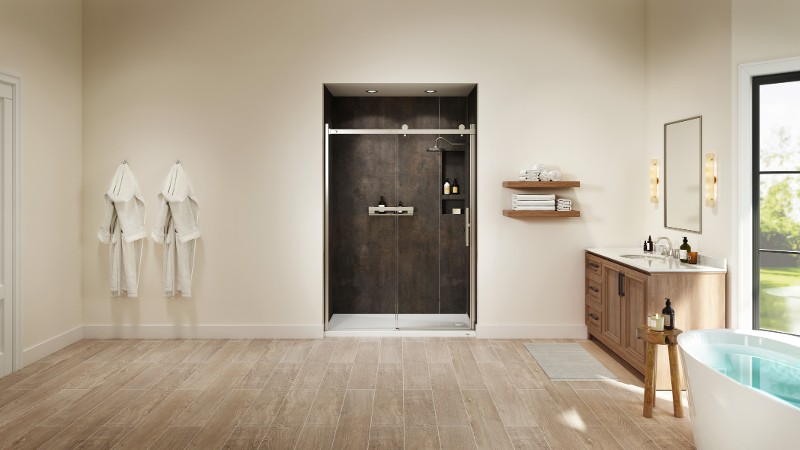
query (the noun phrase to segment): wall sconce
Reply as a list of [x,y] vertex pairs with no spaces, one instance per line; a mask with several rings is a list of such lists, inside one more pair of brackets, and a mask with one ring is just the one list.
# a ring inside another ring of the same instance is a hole
[[659,167],[657,159],[651,159],[649,166],[649,177],[650,197],[650,201],[654,203],[658,203],[658,186],[660,181],[659,178]]
[[713,207],[717,205],[717,161],[715,153],[708,153],[705,157],[704,173],[705,177],[705,196],[706,206]]

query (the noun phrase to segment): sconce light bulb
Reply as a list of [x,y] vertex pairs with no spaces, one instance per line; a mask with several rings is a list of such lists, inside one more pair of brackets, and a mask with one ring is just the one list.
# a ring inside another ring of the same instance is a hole
[[717,200],[717,184],[718,180],[717,175],[717,164],[716,155],[713,153],[706,154],[704,172],[705,170],[705,193],[706,205],[710,207],[716,206]]
[[660,181],[659,176],[659,168],[657,159],[651,159],[649,166],[649,179],[650,201],[654,203],[658,203],[658,186]]

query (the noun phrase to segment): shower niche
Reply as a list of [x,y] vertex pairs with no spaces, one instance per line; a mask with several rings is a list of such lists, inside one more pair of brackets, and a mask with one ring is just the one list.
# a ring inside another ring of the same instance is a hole
[[[324,87],[325,184],[325,269],[325,323],[327,331],[473,330],[475,323],[475,291],[474,287],[475,235],[474,182],[475,176],[477,86],[473,85],[436,85],[437,93],[425,94],[430,85],[377,85],[329,84]],[[459,193],[444,194],[443,185],[446,178],[458,179]],[[382,199],[386,208],[377,208]]]

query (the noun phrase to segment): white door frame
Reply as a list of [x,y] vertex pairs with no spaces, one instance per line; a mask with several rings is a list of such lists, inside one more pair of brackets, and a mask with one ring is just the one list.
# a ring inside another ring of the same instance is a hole
[[7,236],[6,243],[11,243],[6,248],[4,259],[4,266],[11,269],[10,280],[6,280],[5,293],[5,300],[11,302],[12,310],[12,319],[11,344],[6,350],[12,352],[11,372],[22,368],[21,310],[20,293],[20,232],[20,148],[21,128],[20,124],[21,84],[21,78],[0,72],[0,83],[10,86],[13,98],[11,112],[13,125],[12,126],[11,148],[6,148],[2,157],[5,163],[2,176],[4,205],[10,205],[11,217],[5,217],[5,211],[2,215]]
[[740,64],[738,72],[738,86],[739,90],[738,107],[738,183],[733,183],[734,198],[738,197],[737,229],[732,235],[732,247],[739,253],[735,256],[739,263],[738,280],[738,298],[735,302],[734,328],[753,329],[753,302],[752,257],[753,253],[752,242],[753,231],[752,222],[752,107],[752,78],[758,76],[800,71],[800,57],[778,60]]

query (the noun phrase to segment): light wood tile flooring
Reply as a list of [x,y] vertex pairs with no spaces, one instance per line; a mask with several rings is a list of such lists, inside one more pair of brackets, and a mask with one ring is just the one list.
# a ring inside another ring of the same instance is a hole
[[567,449],[590,448],[654,449],[693,448],[690,420],[673,418],[668,392],[658,399],[653,419],[642,418],[642,382],[593,341],[558,341],[581,343],[620,378],[619,382],[551,382],[523,346],[530,340],[482,340],[459,338],[330,338],[315,340],[83,340],[0,380],[0,448],[147,448],[404,449]]

